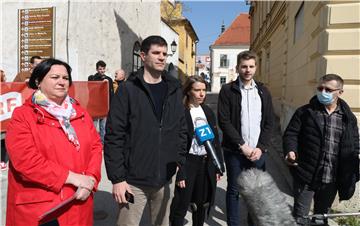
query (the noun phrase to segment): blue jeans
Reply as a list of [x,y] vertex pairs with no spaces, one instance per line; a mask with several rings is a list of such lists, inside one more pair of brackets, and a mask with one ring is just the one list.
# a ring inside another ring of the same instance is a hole
[[[248,160],[245,156],[241,154],[228,151],[224,151],[224,157],[226,166],[227,178],[227,183],[226,199],[227,221],[228,226],[240,226],[240,204],[239,200],[240,196],[239,190],[239,186],[237,182],[238,177],[242,171],[252,168],[256,168],[260,169],[265,170],[265,164],[266,154],[263,154],[260,159],[254,162]],[[248,215],[248,220],[249,226],[252,225],[251,220]]]
[[95,119],[93,120],[95,128],[99,131],[102,143],[103,145],[104,143],[105,130],[106,122],[106,116],[105,118]]

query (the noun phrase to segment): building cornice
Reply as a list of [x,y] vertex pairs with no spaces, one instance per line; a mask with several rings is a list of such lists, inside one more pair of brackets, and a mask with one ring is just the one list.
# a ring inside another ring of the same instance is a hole
[[[250,47],[252,49],[253,49],[257,50],[261,44],[262,43],[264,43],[268,41],[269,37],[271,37],[276,28],[285,21],[286,11],[287,5],[286,1],[278,2],[279,1],[275,2],[270,11],[267,15],[267,19],[263,21],[259,30],[258,31],[254,40],[251,40]],[[272,19],[270,17],[274,15]],[[270,24],[268,24],[269,22],[270,20]]]

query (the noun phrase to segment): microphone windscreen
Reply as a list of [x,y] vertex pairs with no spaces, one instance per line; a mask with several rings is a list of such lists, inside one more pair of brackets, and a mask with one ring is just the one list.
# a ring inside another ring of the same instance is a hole
[[239,191],[245,202],[253,222],[257,226],[296,226],[295,220],[292,216],[290,208],[286,201],[285,195],[281,192],[272,178],[268,173],[258,169],[253,168],[242,172],[238,178]]

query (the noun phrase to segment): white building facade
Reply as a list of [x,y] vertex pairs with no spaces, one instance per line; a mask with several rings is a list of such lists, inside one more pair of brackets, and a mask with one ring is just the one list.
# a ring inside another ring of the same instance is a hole
[[[54,14],[53,19],[53,57],[60,59],[69,63],[73,70],[73,80],[87,80],[88,75],[95,73],[95,65],[98,60],[104,60],[107,64],[107,75],[113,77],[114,71],[119,68],[123,68],[128,74],[135,68],[141,66],[139,55],[139,47],[142,40],[150,35],[161,35],[164,30],[161,24],[160,7],[160,1],[148,1],[134,0],[132,1],[115,1],[111,2],[89,1],[31,1],[27,2],[23,1],[5,1],[1,3],[1,31],[0,66],[6,73],[7,77],[7,81],[12,81],[19,70],[19,55],[20,41],[19,20],[20,10],[53,7]],[[166,38],[172,41],[174,34]]]
[[237,55],[242,51],[248,50],[250,46],[216,46],[214,45],[210,47],[211,67],[211,92],[219,93],[222,85],[230,82],[237,79],[237,75],[236,69],[237,61]]
[[[166,41],[168,45],[168,49],[167,66],[167,70],[171,71],[171,74],[176,78],[178,78],[178,69],[179,49],[179,34],[167,24],[162,20],[161,21],[161,32],[160,30],[161,35]],[[176,44],[176,48],[174,52],[172,52],[172,49],[171,44],[174,42]]]

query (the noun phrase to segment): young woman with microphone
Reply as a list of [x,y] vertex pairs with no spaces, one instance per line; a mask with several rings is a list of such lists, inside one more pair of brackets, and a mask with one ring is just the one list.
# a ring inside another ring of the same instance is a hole
[[185,116],[187,123],[188,131],[187,136],[188,144],[187,148],[188,152],[186,156],[186,164],[180,168],[177,174],[175,192],[170,211],[170,220],[172,226],[184,225],[184,219],[190,203],[194,203],[192,216],[193,226],[203,226],[206,213],[206,206],[208,206],[208,215],[214,203],[216,187],[216,183],[220,178],[220,172],[217,172],[216,168],[206,150],[204,145],[199,145],[194,132],[195,128],[208,123],[215,136],[212,143],[216,151],[216,155],[220,162],[222,167],[222,171],[224,171],[223,160],[218,134],[215,115],[211,109],[204,103],[206,95],[206,82],[201,76],[190,76],[184,85],[183,90],[184,97],[183,101],[185,106]]

